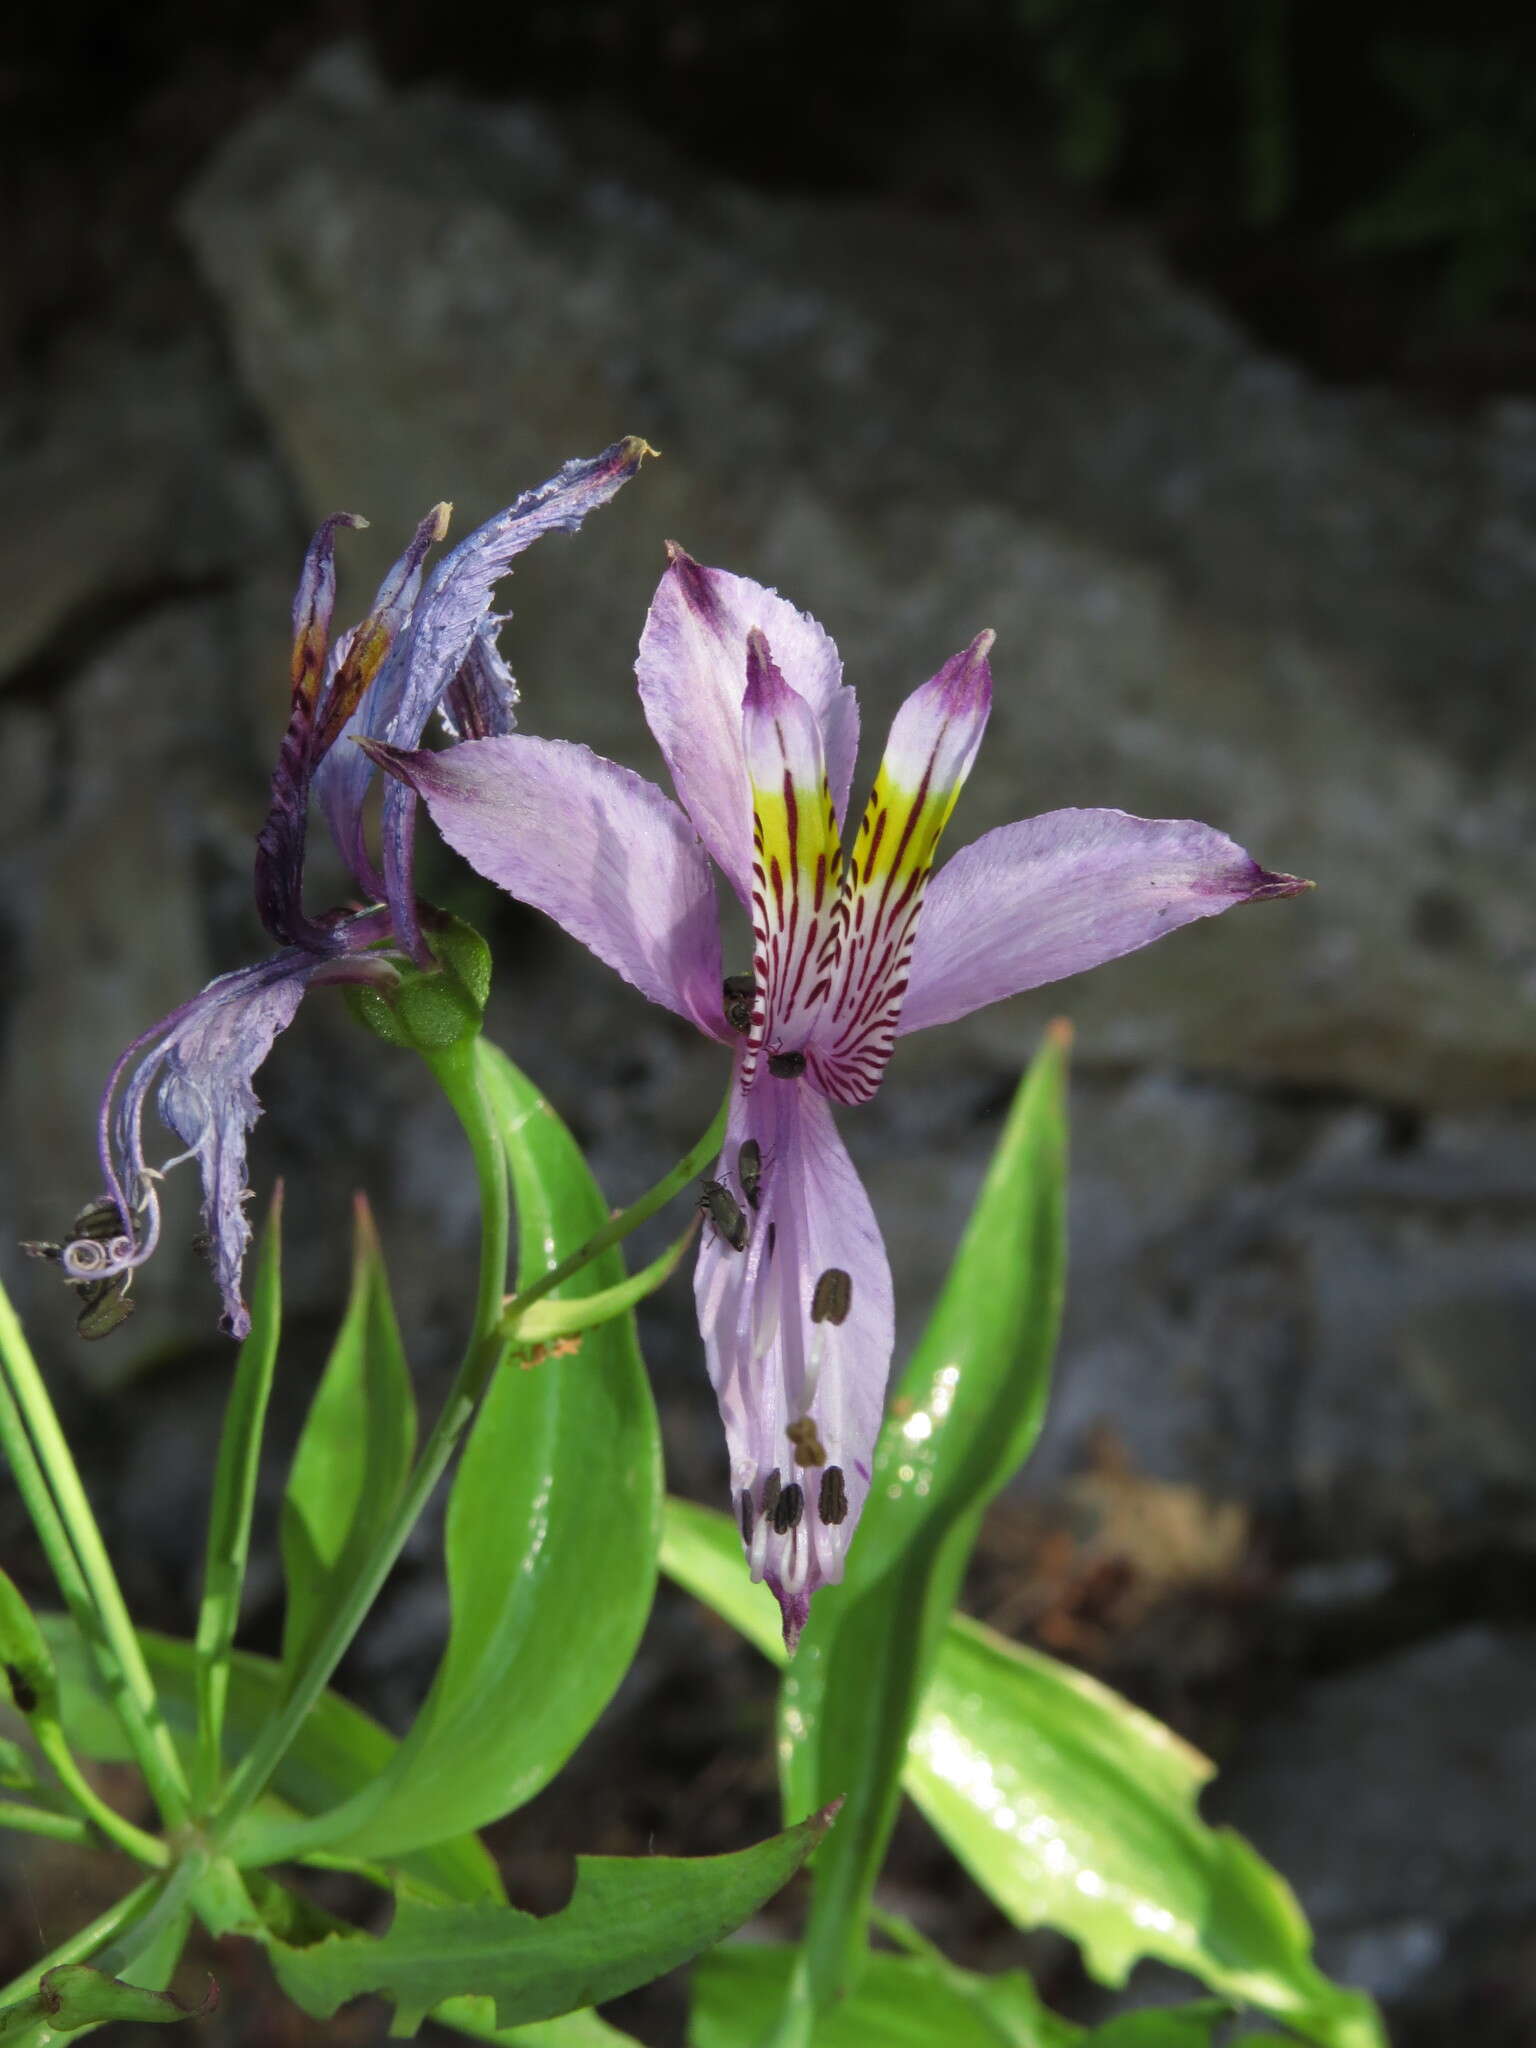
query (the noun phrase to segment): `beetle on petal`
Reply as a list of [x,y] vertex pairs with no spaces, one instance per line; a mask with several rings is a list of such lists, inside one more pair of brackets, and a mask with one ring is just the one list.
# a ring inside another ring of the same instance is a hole
[[[863,1103],[877,1091],[898,1036],[1117,957],[1235,904],[1298,893],[1309,884],[1264,870],[1219,830],[1192,821],[1146,820],[1112,810],[1066,810],[991,831],[934,872],[935,852],[982,739],[991,704],[990,632],[982,632],[900,707],[852,845],[843,845],[859,711],[830,637],[778,594],[740,576],[701,566],[674,546],[644,627],[637,668],[642,703],[681,800],[580,745],[519,735],[468,742],[439,753],[372,748],[373,756],[421,796],[444,838],[484,875],[550,916],[636,986],[739,1054],[718,1182],[753,1220],[744,1247],[705,1232],[694,1279],[700,1327],[727,1437],[732,1489],[751,1573],[775,1591],[792,1648],[818,1586],[839,1580],[868,1487],[894,1341],[891,1272],[870,1202],[834,1125],[831,1105]],[[734,1013],[722,1015],[721,941],[711,862],[750,912],[754,943],[751,981],[737,976]]]

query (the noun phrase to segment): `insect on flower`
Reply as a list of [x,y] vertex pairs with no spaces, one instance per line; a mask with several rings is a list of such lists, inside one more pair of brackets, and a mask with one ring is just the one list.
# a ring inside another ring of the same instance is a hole
[[727,1186],[718,1179],[706,1179],[697,1205],[709,1218],[718,1237],[738,1252],[745,1250],[748,1237],[748,1223],[745,1215]]
[[[699,564],[673,546],[643,632],[637,669],[642,703],[681,802],[580,746],[519,734],[427,753],[374,748],[374,758],[421,795],[442,835],[482,874],[550,916],[642,991],[733,1051],[735,1076],[718,1186],[733,1161],[754,1228],[703,1234],[694,1281],[700,1329],[721,1412],[748,1567],[774,1589],[792,1647],[817,1586],[839,1579],[868,1489],[895,1336],[891,1276],[877,1221],[830,1113],[876,1094],[899,1035],[954,1020],[981,1006],[1098,965],[1239,904],[1295,894],[1308,884],[1264,869],[1220,830],[1189,820],[1144,820],[1116,810],[1065,810],[994,829],[935,868],[939,844],[981,742],[991,704],[990,632],[980,633],[899,708],[858,827],[847,836],[859,714],[834,645],[817,622],[759,583]],[[753,931],[751,1004],[744,975],[724,982],[712,862],[749,914]],[[821,1483],[811,1494],[781,1478],[785,1445],[822,1452]]]

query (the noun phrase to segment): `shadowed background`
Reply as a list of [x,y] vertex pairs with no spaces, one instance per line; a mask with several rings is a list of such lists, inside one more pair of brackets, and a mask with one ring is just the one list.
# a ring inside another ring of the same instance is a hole
[[[94,1101],[120,1046],[212,975],[258,953],[249,858],[286,702],[287,605],[308,531],[342,506],[374,522],[343,541],[341,617],[354,616],[426,507],[451,497],[458,535],[573,456],[637,431],[665,452],[575,540],[543,541],[508,586],[525,728],[579,739],[655,775],[630,666],[665,539],[778,587],[831,631],[864,701],[864,779],[899,698],[986,624],[996,628],[997,710],[950,839],[1066,803],[1206,818],[1317,894],[1235,913],[1100,972],[904,1044],[878,1102],[842,1120],[888,1235],[904,1339],[921,1325],[1021,1064],[1053,1013],[1076,1021],[1072,1273],[1057,1396],[1039,1455],[984,1535],[970,1597],[978,1613],[1107,1675],[1212,1750],[1224,1772],[1206,1812],[1240,1824],[1298,1885],[1327,1967],[1387,2000],[1400,2042],[1525,2043],[1536,2028],[1532,1545],[1536,1538],[1536,1034],[1530,663],[1536,559],[1536,96],[1528,46],[1461,10],[1361,8],[1348,34],[1278,0],[1231,18],[1198,0],[865,8],[538,5],[480,24],[399,4],[372,9],[32,19],[0,65],[7,245],[0,259],[0,657],[5,1239],[56,1234],[91,1193]],[[453,1127],[422,1074],[319,995],[261,1073],[253,1185],[287,1176],[290,1322],[273,1451],[296,1432],[345,1281],[349,1192],[374,1198],[412,1356],[429,1400],[463,1331],[473,1195]],[[129,1328],[88,1350],[52,1273],[0,1252],[81,1452],[137,1613],[187,1628],[227,1358],[184,1184]],[[493,1836],[520,1902],[558,1898],[573,1850],[725,1849],[772,1824],[771,1686],[748,1650],[665,1591],[626,1689],[565,1777]],[[724,1079],[720,1054],[467,874],[423,836],[422,890],[485,928],[499,962],[490,1028],[567,1115],[616,1202],[639,1192],[688,1144]],[[1030,1964],[1066,2008],[1104,2011],[1063,1943],[1010,1931],[914,1824],[897,1835],[890,1898],[964,1961]],[[676,1488],[716,1501],[725,1468],[686,1287],[677,1282],[643,1317]],[[432,1538],[424,1531],[343,1680],[396,1726],[423,1692],[444,1618]],[[5,1968],[84,1917],[89,1879],[62,1849],[1,1837]],[[218,2039],[260,2042],[277,2022],[254,1964],[230,1948]],[[275,1640],[279,1587],[270,1518],[249,1585],[248,1641]],[[44,1585],[15,1497],[2,1495],[0,1547],[33,1590]],[[366,2005],[325,2029],[286,2019],[284,2040],[374,2040],[383,2021]],[[646,2039],[676,2039],[678,1999],[663,1989],[626,2008]],[[317,845],[310,901],[341,892]]]

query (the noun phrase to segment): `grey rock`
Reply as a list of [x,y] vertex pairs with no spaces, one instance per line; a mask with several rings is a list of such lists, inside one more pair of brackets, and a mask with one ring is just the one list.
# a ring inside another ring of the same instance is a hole
[[873,736],[900,696],[984,622],[999,629],[999,705],[957,828],[967,836],[1019,814],[1073,802],[1211,817],[1268,860],[1320,879],[1317,898],[1204,927],[1071,987],[990,1013],[907,1055],[916,1072],[959,1059],[1012,1064],[1054,1006],[1071,1008],[1088,1062],[1176,1061],[1414,1100],[1486,1102],[1536,1087],[1536,961],[1529,925],[1533,819],[1515,711],[1525,687],[1536,494],[1524,415],[1493,412],[1471,427],[1432,424],[1383,398],[1330,395],[1262,356],[1134,247],[1042,208],[1004,221],[933,221],[898,208],[766,201],[696,179],[610,118],[588,125],[386,90],[341,55],[236,135],[187,204],[187,232],[227,316],[232,349],[313,515],[353,505],[379,524],[373,568],[424,507],[446,491],[473,520],[567,455],[642,430],[667,454],[581,542],[581,562],[550,548],[520,572],[515,650],[532,723],[654,767],[626,670],[665,533],[780,586],[829,623],[862,685]]
[[1529,1708],[1536,1676],[1536,1638],[1468,1627],[1309,1688],[1283,1712],[1251,1728],[1205,1798],[1207,1816],[1236,1826],[1288,1875],[1320,1933],[1355,1943],[1354,1969],[1370,1968],[1387,1995],[1437,1960],[1437,1945],[1459,1922],[1516,1915],[1536,1901],[1536,1728]]

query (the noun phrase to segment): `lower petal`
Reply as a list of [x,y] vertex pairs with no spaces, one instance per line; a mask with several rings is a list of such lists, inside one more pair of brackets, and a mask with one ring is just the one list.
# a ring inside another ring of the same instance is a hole
[[747,1239],[741,1251],[708,1222],[694,1281],[701,1331],[727,1437],[733,1496],[752,1577],[766,1580],[781,1605],[786,1643],[793,1649],[818,1586],[837,1582],[867,1494],[894,1341],[891,1275],[876,1219],[824,1099],[804,1084],[760,1074],[750,1094],[737,1087],[718,1177],[747,1220]]
[[1295,877],[1267,872],[1225,834],[1193,820],[1147,820],[1115,810],[1063,810],[996,829],[959,852],[931,878],[914,946],[899,1027],[902,1034],[957,1019],[989,1003],[1076,973],[1129,953],[1197,919],[1218,914],[1240,903],[1298,894],[1312,885]]

